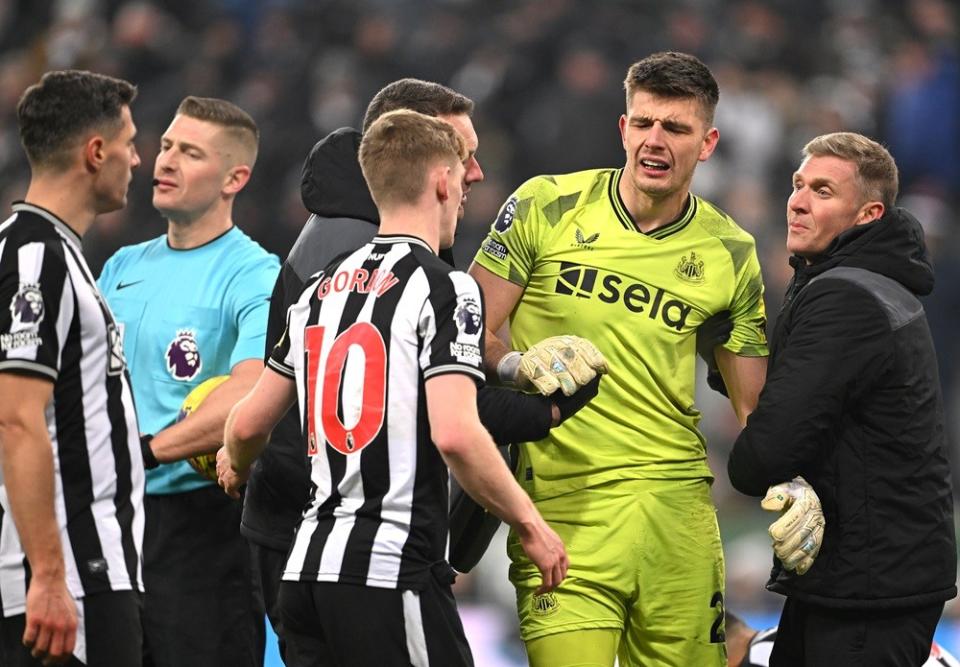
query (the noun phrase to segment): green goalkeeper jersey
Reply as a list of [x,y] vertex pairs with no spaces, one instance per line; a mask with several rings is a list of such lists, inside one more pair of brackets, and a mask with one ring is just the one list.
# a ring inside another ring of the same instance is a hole
[[703,436],[698,429],[700,414],[694,405],[695,383],[696,329],[705,319],[722,310],[731,311],[734,328],[725,348],[741,356],[767,356],[762,279],[753,238],[714,205],[691,194],[680,218],[647,234],[637,230],[617,191],[623,169],[599,169],[558,176],[538,176],[523,184],[505,203],[475,258],[478,265],[526,289],[510,318],[511,345],[520,351],[551,335],[574,334],[591,340],[607,358],[611,373],[602,380],[598,396],[544,440],[522,446],[518,478],[534,499],[551,497],[617,479],[658,479],[711,478]]

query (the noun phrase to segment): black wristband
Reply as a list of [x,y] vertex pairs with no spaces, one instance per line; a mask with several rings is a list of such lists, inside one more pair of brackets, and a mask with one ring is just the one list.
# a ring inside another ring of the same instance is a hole
[[144,467],[146,469],[153,469],[158,467],[159,463],[153,452],[150,444],[154,437],[152,434],[144,434],[140,436],[141,451]]

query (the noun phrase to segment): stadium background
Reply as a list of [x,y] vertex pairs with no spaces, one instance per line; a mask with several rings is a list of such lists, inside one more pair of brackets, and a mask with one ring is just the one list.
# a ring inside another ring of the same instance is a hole
[[[959,339],[954,333],[960,311],[960,255],[954,211],[960,202],[960,67],[957,0],[689,0],[672,2],[551,0],[0,0],[0,198],[5,206],[25,193],[29,172],[18,141],[14,109],[19,95],[46,70],[75,67],[113,74],[137,83],[141,94],[133,107],[143,164],[134,177],[127,209],[104,218],[83,242],[95,273],[118,247],[162,234],[165,224],[150,205],[150,176],[160,136],[185,94],[225,97],[252,113],[262,131],[260,157],[250,185],[239,198],[234,221],[269,250],[284,258],[306,217],[299,196],[300,165],[314,142],[341,125],[358,125],[368,99],[386,82],[410,75],[448,84],[473,98],[485,181],[473,189],[455,249],[460,264],[466,266],[499,206],[513,188],[532,175],[623,164],[616,121],[623,108],[621,80],[628,64],[652,51],[672,49],[694,52],[712,68],[722,88],[716,121],[722,135],[717,154],[698,169],[693,190],[719,204],[756,237],[767,287],[768,314],[773,322],[789,274],[784,247],[784,208],[800,147],[815,134],[842,129],[864,132],[886,143],[901,168],[901,201],[923,220],[936,263],[937,288],[926,303],[937,347],[956,465]],[[717,482],[714,487],[728,566],[727,605],[758,625],[774,621],[782,599],[762,590],[770,562],[765,527],[769,521],[754,501],[735,494],[726,481],[724,460],[738,429],[729,406],[702,387],[698,393]],[[523,664],[501,537],[475,573],[457,584],[478,666]],[[955,621],[960,605],[949,605],[938,638],[958,653]]]

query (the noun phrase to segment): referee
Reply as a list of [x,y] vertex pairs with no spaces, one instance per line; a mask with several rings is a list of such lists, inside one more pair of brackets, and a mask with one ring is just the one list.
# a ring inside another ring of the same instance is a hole
[[133,142],[136,131],[129,108],[137,89],[125,81],[84,71],[50,72],[25,92],[17,107],[20,134],[32,174],[25,201],[14,204],[12,216],[0,225],[0,397],[0,549],[0,664],[9,667],[45,664],[134,667],[141,664],[140,605],[144,475],[137,422],[118,327],[98,290],[81,252],[81,238],[99,214],[123,208],[133,169],[141,163]]

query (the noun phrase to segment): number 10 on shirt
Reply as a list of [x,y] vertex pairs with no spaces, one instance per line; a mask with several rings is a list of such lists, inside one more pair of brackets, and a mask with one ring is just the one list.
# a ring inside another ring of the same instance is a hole
[[[319,452],[318,443],[325,441],[337,451],[346,455],[358,453],[375,438],[382,428],[385,409],[386,387],[386,348],[381,332],[368,322],[356,322],[338,335],[330,347],[325,359],[322,354],[325,327],[318,325],[306,326],[305,333],[307,380],[308,454],[312,456]],[[353,346],[359,347],[364,359],[362,366],[355,363],[348,364],[348,354]],[[344,421],[340,417],[339,402],[344,386],[350,390],[344,397],[343,413]],[[317,414],[319,410],[322,432],[317,432]],[[345,422],[354,422],[349,427]]]

